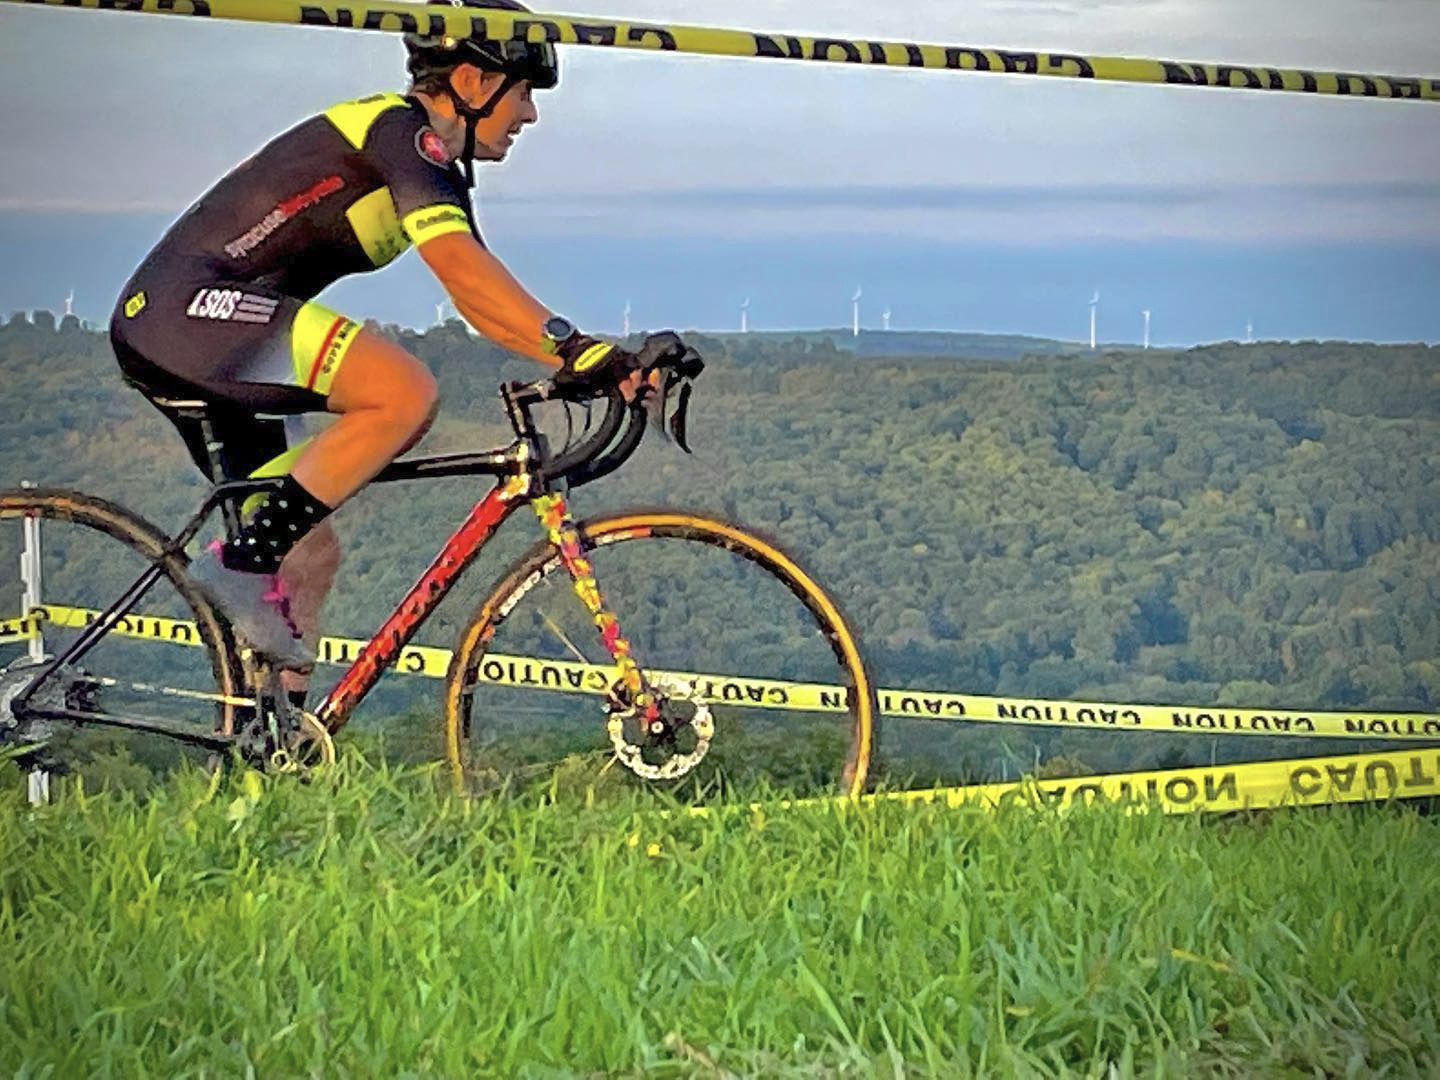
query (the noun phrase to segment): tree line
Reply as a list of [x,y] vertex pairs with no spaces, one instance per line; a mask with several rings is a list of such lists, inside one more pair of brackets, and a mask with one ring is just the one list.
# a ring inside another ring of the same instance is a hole
[[[1035,697],[1268,708],[1440,711],[1440,348],[1329,342],[1223,344],[1185,350],[1025,354],[976,358],[848,352],[817,336],[695,336],[708,364],[692,405],[693,459],[655,441],[625,472],[574,493],[580,514],[637,503],[713,510],[776,537],[826,584],[855,623],[881,685]],[[0,488],[27,480],[99,490],[173,527],[196,505],[203,484],[168,425],[120,378],[103,335],[69,320],[10,318],[0,332]],[[366,637],[482,491],[473,482],[452,481],[364,494],[336,516],[349,553],[326,620],[336,633]],[[432,367],[443,389],[442,417],[420,450],[480,449],[507,441],[495,389],[502,378],[535,377],[538,368],[475,338],[454,321],[424,332],[385,328]],[[1152,741],[999,729],[969,738],[956,754],[1075,755],[1106,767],[1196,755],[1173,736]],[[421,638],[444,646],[474,595],[455,599]],[[494,571],[536,538],[527,521],[501,537]],[[1256,740],[1240,740],[1223,754],[1255,754]]]

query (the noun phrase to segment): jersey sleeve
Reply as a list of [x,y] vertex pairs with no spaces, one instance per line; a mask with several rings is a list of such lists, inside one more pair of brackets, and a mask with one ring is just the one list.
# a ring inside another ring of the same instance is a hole
[[454,232],[472,233],[469,199],[458,184],[447,153],[438,134],[409,109],[389,109],[375,121],[365,141],[364,152],[390,192],[398,220],[408,239],[417,246],[435,237]]

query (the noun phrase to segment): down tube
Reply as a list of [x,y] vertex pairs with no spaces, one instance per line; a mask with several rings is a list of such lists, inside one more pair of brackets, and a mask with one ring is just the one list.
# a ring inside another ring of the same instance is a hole
[[318,718],[332,734],[344,727],[352,712],[406,646],[500,524],[525,500],[525,485],[506,483],[494,489],[474,508],[400,604],[363,649],[341,679],[315,711]]

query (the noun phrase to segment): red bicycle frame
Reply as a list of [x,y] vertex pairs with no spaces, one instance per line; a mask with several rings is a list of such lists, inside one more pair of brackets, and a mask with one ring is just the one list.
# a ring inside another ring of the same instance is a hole
[[385,622],[363,648],[342,677],[315,710],[318,720],[333,733],[347,724],[350,715],[411,640],[500,525],[529,497],[531,479],[523,474],[500,483],[478,503]]

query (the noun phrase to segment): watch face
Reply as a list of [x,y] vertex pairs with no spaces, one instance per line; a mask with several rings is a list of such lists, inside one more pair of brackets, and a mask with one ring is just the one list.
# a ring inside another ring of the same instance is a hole
[[574,326],[565,318],[558,316],[553,316],[544,323],[543,330],[545,336],[553,342],[558,343],[563,341],[575,332]]

